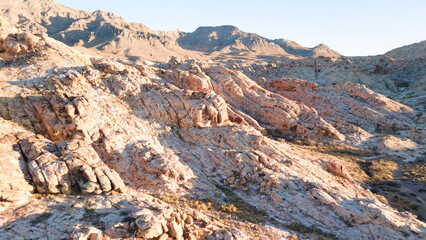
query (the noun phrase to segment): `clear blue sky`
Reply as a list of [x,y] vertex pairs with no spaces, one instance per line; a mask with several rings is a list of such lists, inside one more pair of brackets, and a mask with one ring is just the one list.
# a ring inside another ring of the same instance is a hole
[[192,32],[199,26],[234,25],[244,31],[257,33],[262,36],[273,39],[282,38],[293,40],[304,46],[311,47],[323,42],[340,53],[348,56],[381,54],[394,48],[420,41],[426,40],[426,0],[283,0],[217,0],[213,1],[187,0],[68,0],[56,0],[61,4],[70,7],[91,11],[99,9],[115,13],[128,21],[142,23],[154,30],[172,30],[179,29],[185,32]]

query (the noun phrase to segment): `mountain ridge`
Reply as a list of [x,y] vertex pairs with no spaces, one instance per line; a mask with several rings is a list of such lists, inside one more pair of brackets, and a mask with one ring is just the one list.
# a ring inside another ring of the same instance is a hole
[[[244,32],[233,26],[201,27],[191,33],[185,33],[178,30],[172,31],[154,31],[142,24],[128,22],[112,13],[98,10],[91,13],[66,7],[52,0],[38,1],[25,1],[21,0],[17,1],[6,0],[0,3],[0,9],[12,23],[27,21],[27,25],[20,24],[24,28],[45,32],[50,36],[71,46],[81,46],[95,50],[99,50],[107,54],[113,54],[147,60],[162,59],[173,56],[192,56],[202,58],[221,55],[230,56],[240,56],[242,51],[246,55],[254,57],[258,55],[265,56],[287,56],[295,58],[306,57],[340,57],[340,54],[325,47],[304,48],[304,53],[299,56],[297,51],[293,51],[293,54],[287,53],[283,47],[275,41],[253,33]],[[209,38],[209,34],[216,35],[216,39]],[[155,53],[159,57],[154,57]]]
[[[50,36],[65,43],[70,46],[80,46],[93,50],[98,54],[111,54],[136,60],[164,60],[174,55],[181,57],[189,56],[204,59],[219,57],[226,58],[254,58],[258,56],[268,56],[275,57],[284,56],[292,58],[320,57],[339,58],[343,56],[322,43],[312,48],[302,46],[293,41],[282,38],[276,39],[268,39],[257,34],[242,31],[235,26],[228,25],[199,27],[193,32],[183,32],[179,30],[169,31],[154,31],[141,23],[128,22],[113,13],[100,10],[92,12],[70,8],[58,3],[54,0],[44,0],[40,1],[32,0],[5,0],[0,3],[0,10],[3,14],[13,24],[19,23],[20,27],[37,32],[45,32]],[[420,51],[416,48],[411,49],[411,56],[422,57],[426,55],[425,46]],[[383,54],[397,58],[395,51],[391,50]],[[232,29],[228,35],[222,31],[225,27]],[[209,38],[210,34],[214,35],[220,34],[220,38],[213,39]],[[99,22],[108,23],[110,26],[100,26]],[[102,20],[98,22],[94,16],[98,16]],[[402,46],[398,51],[404,51]],[[91,25],[90,29],[86,25]],[[99,28],[97,32],[93,30]],[[419,42],[418,47],[422,46]],[[78,48],[83,51],[86,49]]]

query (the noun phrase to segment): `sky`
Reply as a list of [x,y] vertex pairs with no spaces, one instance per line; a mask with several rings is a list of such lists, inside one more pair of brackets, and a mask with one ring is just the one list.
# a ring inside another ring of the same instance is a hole
[[57,0],[57,2],[69,7],[90,11],[101,10],[112,12],[130,22],[142,23],[152,29],[168,31],[178,29],[185,32],[191,32],[200,26],[233,25],[244,31],[255,33],[271,39],[283,38],[295,41],[305,47],[312,47],[322,43],[346,56],[361,56],[382,54],[392,49],[405,45],[426,40],[426,0],[281,0],[217,0],[213,1],[185,0]]

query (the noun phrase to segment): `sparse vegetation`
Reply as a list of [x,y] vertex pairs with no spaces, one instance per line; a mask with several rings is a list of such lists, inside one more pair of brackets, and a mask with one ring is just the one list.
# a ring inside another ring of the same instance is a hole
[[71,195],[81,195],[82,193],[80,187],[79,188],[78,184],[75,184],[71,186]]
[[177,197],[173,195],[168,195],[158,196],[161,200],[172,204],[179,205],[183,207],[190,207],[197,210],[204,212],[209,211],[216,212],[231,213],[236,217],[241,220],[248,221],[254,223],[259,223],[267,221],[275,221],[267,215],[266,211],[257,209],[256,207],[248,203],[241,198],[230,189],[226,187],[217,185],[216,187],[221,190],[227,197],[226,201],[229,203],[220,204],[215,200],[211,198],[197,199],[193,199],[185,197]]
[[49,219],[52,215],[53,214],[46,212],[48,213],[45,213],[41,214],[34,219],[29,222],[33,225],[33,226],[37,224],[42,223]]
[[232,204],[224,204],[220,206],[219,210],[223,212],[231,213],[235,213],[239,210]]
[[[330,239],[345,238],[416,238],[422,234],[422,225],[410,214],[401,211],[411,211],[424,221],[426,166],[420,162],[407,162],[421,157],[424,146],[424,115],[404,105],[421,103],[421,95],[415,94],[406,99],[422,81],[409,77],[425,64],[422,59],[395,59],[385,56],[346,59],[323,45],[316,47],[311,56],[310,51],[286,51],[298,45],[286,40],[270,40],[227,26],[215,28],[203,27],[192,34],[153,32],[143,25],[127,24],[123,19],[102,11],[92,13],[73,11],[74,17],[62,19],[70,10],[43,0],[23,4],[4,4],[5,19],[0,16],[0,25],[6,25],[9,16],[21,30],[1,28],[0,81],[0,114],[3,118],[0,145],[3,160],[0,207],[5,214],[1,221],[0,235],[9,238],[59,239],[71,237],[132,239],[137,238],[152,239],[239,238],[259,240],[270,239]],[[59,25],[79,21],[69,29],[65,26],[51,26],[47,29],[37,20],[54,17]],[[112,36],[117,42],[92,52],[83,48],[107,40]],[[56,27],[71,48],[43,34],[56,35]],[[72,34],[86,33],[92,37],[75,42]],[[32,16],[34,21],[16,21],[16,14]],[[205,46],[199,43],[205,36],[213,40]],[[386,99],[387,94],[395,95],[400,103]],[[229,37],[244,41],[229,45]],[[41,31],[34,37],[27,30]],[[41,17],[32,10],[44,11]],[[92,34],[96,28],[99,34]]]
[[314,152],[331,155],[345,161],[341,163],[345,167],[348,173],[355,179],[367,182],[371,180],[368,174],[369,162],[362,158],[375,156],[377,155],[376,151],[367,149],[360,149],[352,147],[340,145],[322,144],[309,144],[298,142],[293,142],[293,144],[308,150]]
[[307,227],[300,223],[296,222],[292,222],[291,224],[287,226],[290,229],[298,232],[307,234],[311,235],[315,235],[315,239],[337,239],[334,235],[323,233],[319,228],[315,227]]
[[403,169],[403,177],[401,177],[405,180],[410,180],[414,182],[425,182],[426,180],[426,163],[422,163],[420,162],[418,163],[413,163],[406,165]]
[[98,222],[94,224],[95,227],[103,231],[107,230],[106,229],[106,227],[104,223],[102,222]]
[[240,219],[249,221],[255,223],[259,223],[269,221],[274,222],[274,220],[268,216],[266,212],[258,209],[254,206],[248,203],[241,198],[230,189],[226,187],[217,185],[216,187],[222,191],[226,196],[229,203],[237,209],[236,213],[235,211],[236,216]]
[[91,215],[95,214],[95,209],[93,208],[86,208],[85,211],[85,215]]
[[55,198],[55,197],[60,195],[61,194],[55,195],[56,194],[51,194],[47,193],[49,194],[39,193],[33,193],[32,196],[32,198],[39,199],[50,199]]
[[368,172],[371,177],[371,181],[375,182],[382,181],[387,181],[395,179],[393,175],[396,170],[400,168],[400,165],[392,161],[383,160],[379,160],[377,161],[372,161],[370,166]]
[[369,149],[360,149],[348,146],[340,145],[333,145],[329,144],[325,145],[317,144],[315,146],[310,149],[317,152],[326,153],[334,156],[341,157],[349,158],[353,159],[357,159],[361,157],[370,157],[376,155],[377,155],[376,151]]
[[295,234],[293,234],[290,236],[290,240],[298,240],[299,239],[297,235]]
[[24,65],[34,64],[43,60],[47,59],[47,58],[46,54],[39,52],[31,52],[33,53],[29,53],[19,56],[12,60],[9,60],[5,62],[5,66],[8,67],[20,68]]
[[[348,172],[353,178],[366,183],[371,187],[371,191],[386,198],[390,205],[401,211],[409,211],[418,216],[420,220],[424,220],[424,209],[416,194],[400,185],[415,184],[426,180],[426,164],[421,162],[417,162],[406,164],[397,158],[389,157],[373,158],[380,155],[373,150],[358,149],[346,146],[324,145],[317,144],[313,145],[305,144],[298,142],[298,146],[311,151],[334,156],[342,160],[341,164],[344,165]],[[368,161],[364,159],[369,157],[374,157]],[[295,142],[290,144],[296,144]]]
[[[240,229],[249,233],[253,236],[253,239],[261,239],[255,237],[262,233],[272,239],[274,237],[268,232],[264,232],[260,225],[255,225],[254,229],[252,224],[257,220],[256,224],[267,221],[279,224],[271,218],[255,219],[253,211],[254,207],[250,205],[250,209],[248,214],[237,207],[234,203],[220,204],[212,198],[208,197],[201,199],[196,199],[188,197],[181,197],[173,195],[164,195],[162,196],[158,196],[161,200],[169,203],[179,205],[184,208],[190,207],[207,215],[221,222],[225,222]],[[234,195],[234,193],[227,192],[231,199],[238,202],[240,207],[243,205],[242,200]],[[261,210],[259,212],[261,216],[267,216],[266,212]],[[201,228],[199,230],[199,237],[204,234]],[[246,207],[241,208],[246,210]],[[249,223],[251,227],[248,226]]]

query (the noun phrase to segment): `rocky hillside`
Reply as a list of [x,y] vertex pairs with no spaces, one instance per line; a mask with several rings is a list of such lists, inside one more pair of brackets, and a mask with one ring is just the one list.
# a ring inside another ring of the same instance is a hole
[[273,81],[280,78],[297,78],[306,80],[317,84],[321,87],[339,86],[347,82],[358,83],[364,85],[370,89],[407,105],[421,111],[425,111],[425,96],[426,58],[400,58],[396,59],[385,56],[372,56],[370,57],[358,57],[326,58],[322,57],[314,58],[293,59],[286,57],[278,57],[266,59],[260,59],[222,60],[229,67],[239,71],[243,71],[249,77],[255,79],[262,78],[266,81]]
[[420,41],[422,42],[412,44],[395,49],[384,54],[387,56],[397,59],[422,59],[426,58],[426,41]]
[[[300,79],[257,77],[268,67],[246,71],[248,66],[203,60],[172,58],[168,62],[149,65],[84,54],[40,32],[22,32],[0,18],[0,236],[5,239],[122,239],[137,237],[145,239],[425,239],[424,206],[424,162],[424,133],[425,116],[418,111],[375,92],[360,84],[351,83],[323,86]],[[86,16],[93,23],[98,18],[112,17],[99,12]],[[408,176],[401,188],[395,187],[398,175]],[[394,186],[394,195],[385,195],[391,192],[373,185]],[[404,206],[401,201],[412,203]]]

